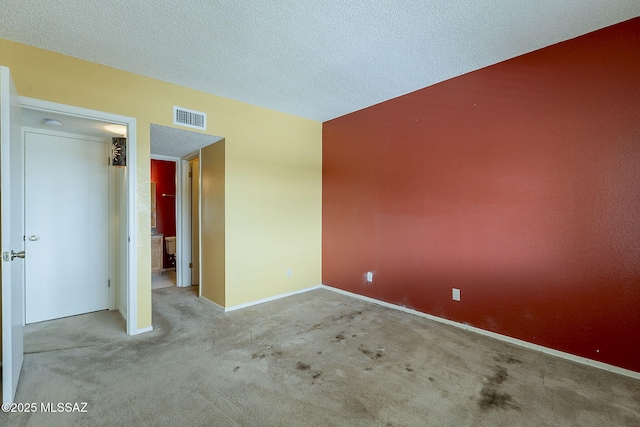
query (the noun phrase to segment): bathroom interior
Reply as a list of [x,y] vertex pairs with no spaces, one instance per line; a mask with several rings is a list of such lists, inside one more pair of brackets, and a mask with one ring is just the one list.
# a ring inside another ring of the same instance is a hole
[[152,288],[157,289],[176,285],[176,165],[174,161],[157,160],[151,159],[151,236],[152,258]]

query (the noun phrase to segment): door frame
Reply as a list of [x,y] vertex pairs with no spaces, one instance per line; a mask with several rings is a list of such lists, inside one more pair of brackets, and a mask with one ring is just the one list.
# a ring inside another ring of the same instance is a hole
[[154,160],[169,161],[175,163],[175,175],[176,191],[174,204],[176,223],[176,250],[177,254],[176,265],[176,287],[190,286],[190,283],[185,281],[185,274],[189,272],[189,268],[190,250],[186,253],[183,248],[185,240],[189,236],[184,232],[183,213],[182,205],[184,197],[182,185],[184,164],[183,158],[152,154],[149,159]]
[[191,195],[189,162],[195,158],[198,158],[199,151],[181,157],[176,157],[160,155],[151,155],[150,158],[154,160],[174,161],[176,165],[176,251],[181,254],[176,261],[176,286],[181,287],[191,287],[191,270],[190,264],[192,260],[191,242],[192,244],[191,223]]
[[137,130],[135,118],[94,110],[26,97],[20,97],[21,106],[25,108],[86,118],[104,122],[123,125],[127,127],[126,157],[128,165],[126,169],[127,195],[127,218],[126,223],[128,240],[127,249],[127,270],[126,291],[127,295],[126,320],[126,333],[131,336],[147,331],[138,329],[137,308],[137,251],[138,217],[136,206],[138,195],[136,180],[137,158],[136,154],[137,140]]
[[[190,169],[190,162],[195,159],[199,159],[200,154],[200,149],[181,158],[182,172],[180,179],[180,185],[183,196],[181,202],[183,238],[181,245],[183,252],[189,256],[184,259],[184,275],[183,280],[184,286],[192,286],[192,277],[193,271],[190,265],[193,261],[193,257],[192,246],[193,242],[192,223],[192,180],[197,179],[199,183],[198,188],[199,195],[198,198],[198,230],[200,230],[201,217],[200,210],[201,191],[200,174],[196,176],[189,176],[193,173]],[[200,281],[202,261],[200,257],[200,250],[198,250],[198,277]],[[198,283],[198,296],[202,297],[200,285]],[[200,246],[200,234],[198,232],[197,242],[199,248]]]

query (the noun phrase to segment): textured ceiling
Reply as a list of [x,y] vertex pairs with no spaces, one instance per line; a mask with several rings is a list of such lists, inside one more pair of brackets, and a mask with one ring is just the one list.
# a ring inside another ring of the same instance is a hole
[[150,151],[152,155],[160,155],[181,158],[195,153],[200,149],[206,146],[221,140],[223,137],[214,136],[181,129],[152,124],[150,133],[151,141]]
[[[126,135],[126,127],[83,117],[42,111],[35,109],[23,108],[21,113],[22,125],[26,127],[36,128],[103,138],[109,141],[111,137]],[[153,124],[150,128],[150,135],[151,139],[150,150],[151,155],[175,157],[180,158],[194,154],[201,148],[221,140],[221,137]],[[53,126],[45,124],[44,119],[54,119],[60,122],[60,126]]]
[[[96,120],[82,117],[42,111],[35,109],[23,108],[21,112],[22,126],[56,131],[61,132],[80,134],[82,135],[109,139],[116,136],[123,136],[126,131],[126,127]],[[60,122],[60,126],[52,126],[44,123],[44,119],[54,119]]]
[[0,4],[0,37],[230,98],[317,120],[324,121],[551,44],[581,35],[640,15],[640,0],[430,0],[409,2],[404,0],[226,0],[216,1],[194,0],[41,0],[34,2],[19,0],[3,0]]

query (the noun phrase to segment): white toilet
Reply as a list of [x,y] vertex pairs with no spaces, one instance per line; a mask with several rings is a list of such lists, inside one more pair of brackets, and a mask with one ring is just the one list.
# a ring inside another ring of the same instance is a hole
[[176,237],[174,236],[169,236],[164,238],[165,242],[165,249],[168,256],[169,263],[171,267],[175,267],[176,263]]

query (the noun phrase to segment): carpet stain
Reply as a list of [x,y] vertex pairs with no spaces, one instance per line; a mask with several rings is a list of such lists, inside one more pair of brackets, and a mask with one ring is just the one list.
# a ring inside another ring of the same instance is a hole
[[[324,328],[327,326],[323,323],[325,322],[315,323],[311,328],[308,329],[297,333],[297,335],[301,335],[302,334],[311,332],[315,330],[319,330]],[[298,327],[298,323],[294,326]]]
[[240,368],[240,366],[236,366],[233,370],[233,372],[237,372]]
[[523,362],[521,360],[516,358],[513,355],[500,353],[498,355],[493,357],[493,360],[500,363],[515,364],[519,364]]
[[[311,375],[312,380],[314,380],[316,379],[322,375],[322,371],[315,370],[311,370],[311,366],[307,364],[301,362],[297,362],[296,367],[297,370],[304,371],[308,371]],[[312,384],[316,384],[314,383],[316,382],[312,381]]]
[[501,409],[512,409],[519,410],[520,408],[513,400],[512,396],[507,393],[503,393],[498,390],[499,386],[507,380],[508,376],[507,370],[501,366],[495,366],[493,369],[493,374],[487,378],[487,383],[482,388],[480,392],[480,397],[478,401],[479,406],[482,410]]
[[501,409],[519,409],[519,407],[513,403],[512,404],[513,399],[509,394],[505,393],[500,393],[494,388],[490,386],[484,386],[480,393],[479,405],[482,410]]
[[381,347],[378,347],[375,352],[367,348],[363,345],[362,344],[359,348],[359,349],[362,353],[368,356],[372,359],[375,360],[380,358],[384,356],[385,349]]
[[298,370],[305,371],[310,369],[310,365],[303,363],[299,361],[298,363],[297,361],[296,368]]
[[333,317],[333,321],[349,320],[353,320],[357,317],[362,315],[363,311],[361,310],[357,310],[359,311],[348,312],[350,313],[345,313],[339,316],[335,316]]
[[353,397],[349,397],[345,399],[345,406],[349,412],[356,413],[362,415],[367,414],[368,412],[367,408],[363,402]]
[[500,366],[496,366],[495,368],[494,366],[494,371],[493,375],[487,378],[490,383],[493,384],[497,385],[502,384],[508,377],[508,375],[507,370]]
[[341,341],[346,339],[345,335],[344,337],[344,332],[341,332],[341,333],[337,335],[334,338],[336,343],[337,342],[341,342]]

